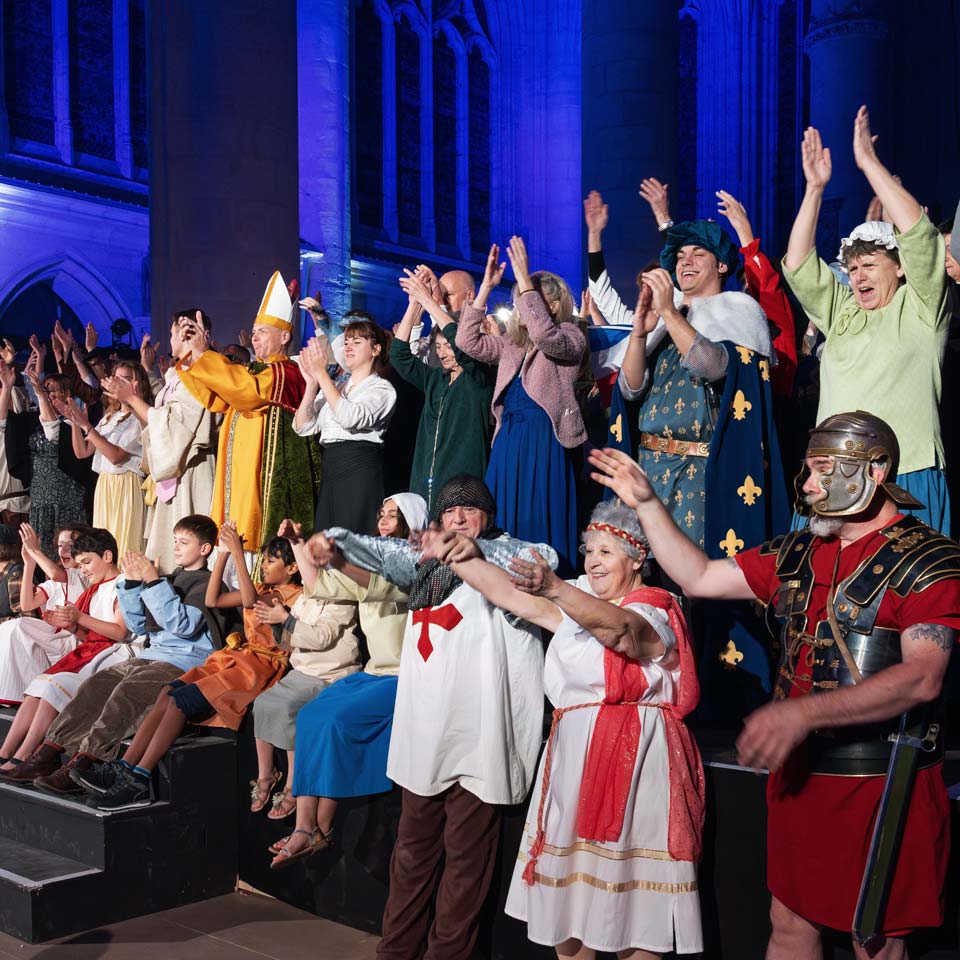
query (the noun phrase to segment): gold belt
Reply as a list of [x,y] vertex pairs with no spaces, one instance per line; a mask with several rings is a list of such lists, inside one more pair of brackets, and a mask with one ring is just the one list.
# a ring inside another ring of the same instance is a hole
[[709,443],[675,439],[642,432],[640,438],[640,446],[649,450],[673,455],[705,457],[709,456]]

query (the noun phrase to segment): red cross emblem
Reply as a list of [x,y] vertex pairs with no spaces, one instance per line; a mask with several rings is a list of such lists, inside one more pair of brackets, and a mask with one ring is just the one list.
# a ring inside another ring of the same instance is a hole
[[439,607],[426,607],[414,611],[412,621],[414,625],[419,624],[421,628],[417,644],[418,652],[426,663],[434,648],[429,636],[429,625],[436,625],[449,632],[463,620],[462,615],[452,603]]

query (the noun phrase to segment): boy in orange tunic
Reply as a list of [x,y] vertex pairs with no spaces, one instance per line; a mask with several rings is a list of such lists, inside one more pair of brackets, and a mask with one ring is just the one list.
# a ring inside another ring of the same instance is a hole
[[[91,805],[104,810],[122,810],[151,804],[150,786],[153,769],[188,724],[220,726],[237,730],[248,705],[282,676],[288,668],[288,653],[279,648],[271,625],[260,621],[254,608],[260,602],[289,608],[302,591],[299,571],[288,540],[274,537],[261,549],[261,583],[255,587],[243,562],[243,543],[234,523],[229,521],[220,528],[219,552],[207,589],[205,603],[210,608],[243,607],[244,634],[231,633],[224,648],[213,652],[204,663],[164,688],[151,712],[146,716],[121,761],[98,769],[98,783],[85,776],[86,786],[105,791],[91,800]],[[239,590],[221,593],[225,565],[232,554],[236,565]]]

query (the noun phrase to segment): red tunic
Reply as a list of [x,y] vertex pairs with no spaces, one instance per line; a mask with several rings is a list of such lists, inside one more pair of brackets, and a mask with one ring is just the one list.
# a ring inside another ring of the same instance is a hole
[[[782,769],[770,774],[767,786],[768,820],[768,888],[779,901],[810,922],[845,931],[850,931],[885,776],[851,777],[807,774],[805,748],[801,744]],[[892,934],[923,926],[940,926],[943,918],[942,892],[949,856],[949,806],[940,763],[917,773],[896,871],[884,922],[884,933]],[[960,581],[948,579],[902,599],[887,591],[879,609],[876,626],[902,631],[917,623],[934,623],[960,630]],[[807,632],[813,633],[824,614],[840,541],[815,539],[811,555],[815,580],[807,613]],[[781,581],[775,576],[776,554],[761,557],[757,548],[736,555],[751,590],[764,602],[771,600]],[[873,554],[885,540],[875,531],[850,545],[840,553],[838,581],[852,574],[861,561]],[[802,655],[796,668],[797,678],[810,675]],[[791,689],[791,696],[806,694],[810,688],[803,683]]]

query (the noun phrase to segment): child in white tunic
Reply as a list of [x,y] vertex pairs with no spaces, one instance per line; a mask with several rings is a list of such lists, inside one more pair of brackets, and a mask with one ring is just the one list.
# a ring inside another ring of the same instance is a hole
[[0,778],[10,782],[25,782],[52,772],[48,764],[38,766],[37,752],[50,749],[40,746],[51,723],[71,700],[84,680],[99,670],[136,656],[143,647],[142,639],[132,643],[116,601],[116,581],[119,571],[115,561],[118,545],[108,530],[91,528],[77,535],[72,547],[73,556],[77,559],[80,571],[92,583],[75,602],[63,603],[48,613],[52,626],[78,635],[75,648],[30,682],[24,693],[24,698],[2,748],[5,760],[0,766]]
[[[58,566],[40,550],[38,534],[25,522],[20,529],[24,567],[21,592],[21,610],[26,615],[0,623],[0,702],[15,704],[21,703],[26,688],[33,679],[75,648],[79,642],[76,636],[68,630],[55,627],[46,621],[45,614],[66,603],[75,603],[87,586],[69,552],[80,526],[68,526],[57,531],[56,542],[62,566]],[[34,587],[34,575],[38,565],[49,578]],[[40,611],[40,619],[30,615],[35,609]]]
[[544,675],[546,694],[555,707],[554,721],[530,803],[525,832],[506,905],[506,912],[527,922],[530,940],[555,947],[562,957],[588,958],[598,949],[633,958],[703,950],[696,870],[703,821],[703,773],[696,747],[681,718],[695,705],[698,691],[689,638],[675,599],[665,591],[643,587],[641,573],[648,547],[633,512],[618,503],[600,503],[584,535],[587,576],[574,583],[560,581],[546,564],[513,560],[511,577],[482,560],[467,543],[458,543],[448,534],[429,534],[424,541],[425,555],[437,557],[493,604],[555,633],[546,656]]

